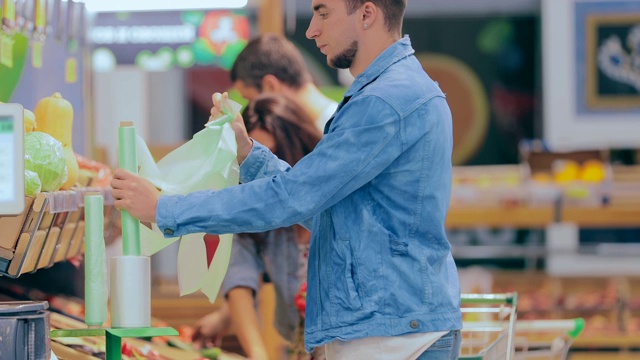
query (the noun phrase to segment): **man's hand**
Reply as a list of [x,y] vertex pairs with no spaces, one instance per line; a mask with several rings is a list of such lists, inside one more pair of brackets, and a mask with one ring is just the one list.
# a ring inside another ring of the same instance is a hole
[[128,171],[123,169],[115,169],[111,183],[113,190],[112,194],[115,200],[114,205],[119,210],[125,210],[135,218],[143,222],[156,223],[156,209],[160,193],[151,182]]
[[192,347],[197,350],[202,348],[217,347],[221,345],[223,335],[228,332],[231,325],[231,321],[228,307],[226,303],[224,305],[202,318],[196,323],[194,333],[192,337]]
[[[250,152],[253,146],[253,141],[249,136],[242,117],[239,113],[231,124],[232,128],[234,131],[238,147],[237,160],[240,165],[243,162]],[[225,91],[224,93],[214,93],[212,96],[213,107],[211,108],[209,122],[217,118],[222,115],[222,107],[227,100],[228,102],[228,95]]]

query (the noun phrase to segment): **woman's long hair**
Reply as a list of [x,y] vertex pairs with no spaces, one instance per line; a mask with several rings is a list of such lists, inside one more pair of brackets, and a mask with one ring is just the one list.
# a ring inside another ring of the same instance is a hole
[[[271,150],[277,157],[293,166],[301,159],[312,151],[321,138],[322,134],[315,123],[315,119],[296,101],[285,95],[284,94],[262,94],[252,100],[243,113],[244,123],[249,133],[256,129],[261,129],[272,135],[275,141],[275,148]],[[247,234],[255,241],[259,248],[263,247],[266,242],[266,233]]]
[[296,164],[300,159],[312,151],[322,136],[313,119],[299,104],[292,99],[282,94],[262,94],[255,98],[247,107],[243,113],[243,117],[248,133],[260,128],[273,136],[276,146],[274,154],[292,166]]

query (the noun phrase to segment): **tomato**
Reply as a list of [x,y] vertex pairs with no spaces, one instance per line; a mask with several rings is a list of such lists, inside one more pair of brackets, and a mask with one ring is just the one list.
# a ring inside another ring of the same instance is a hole
[[188,325],[182,325],[178,327],[178,336],[180,339],[182,341],[189,344],[192,342],[192,337],[195,331],[193,327]]
[[122,342],[121,349],[121,354],[127,356],[131,357],[134,356],[133,351],[133,346],[130,344],[126,342]]

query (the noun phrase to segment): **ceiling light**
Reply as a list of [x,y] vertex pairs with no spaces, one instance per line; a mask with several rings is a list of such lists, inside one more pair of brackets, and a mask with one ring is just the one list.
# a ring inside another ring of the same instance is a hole
[[167,11],[218,9],[227,9],[242,8],[247,5],[248,0],[85,0],[87,10],[91,12],[124,12],[147,11]]

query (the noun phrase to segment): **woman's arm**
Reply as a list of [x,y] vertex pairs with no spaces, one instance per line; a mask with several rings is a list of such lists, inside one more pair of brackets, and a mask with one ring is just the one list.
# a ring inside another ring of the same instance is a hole
[[268,360],[266,348],[261,335],[257,312],[255,306],[253,289],[245,287],[238,287],[229,291],[228,296],[228,301],[232,322],[235,326],[236,334],[241,345],[247,354],[247,356],[253,360]]

